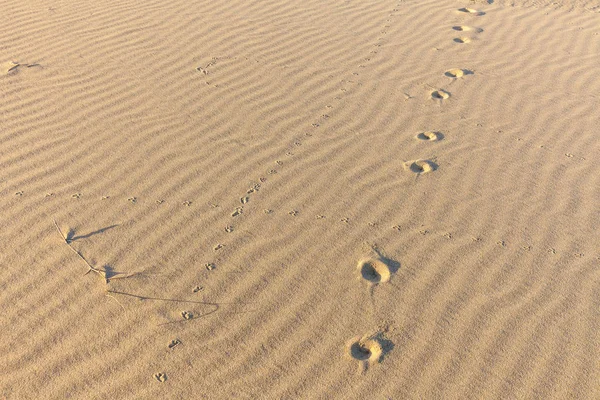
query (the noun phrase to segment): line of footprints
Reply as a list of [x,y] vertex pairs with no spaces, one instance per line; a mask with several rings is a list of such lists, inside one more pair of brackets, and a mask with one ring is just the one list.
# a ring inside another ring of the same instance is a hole
[[[386,353],[393,349],[393,343],[385,338],[386,329],[381,329],[374,332],[355,337],[346,343],[346,354],[352,359],[357,361],[359,365],[359,371],[366,371],[371,365],[381,362]],[[368,282],[371,287],[389,282],[392,276],[399,268],[399,263],[378,255],[373,257],[362,259],[357,263],[357,273],[360,278]],[[241,217],[244,213],[244,207],[250,202],[253,195],[257,194],[268,179],[264,176],[258,179],[246,192],[239,197],[240,205],[234,208],[231,213],[231,218]],[[406,170],[419,174],[427,173],[437,169],[437,164],[430,160],[416,160],[406,162],[404,165]],[[438,141],[444,138],[443,133],[431,131],[417,133],[416,139],[424,141]],[[468,70],[458,69],[451,69],[445,72],[446,76],[452,79],[458,79],[473,73]],[[450,92],[440,89],[431,93],[432,99],[442,101],[450,97]],[[453,29],[457,31],[468,31],[481,32],[482,30],[465,26],[454,26]],[[268,171],[269,176],[277,174],[278,168],[284,165],[283,161],[277,160],[276,165]],[[462,8],[458,12],[476,15],[483,15],[483,13],[467,8]],[[167,381],[167,373],[161,372],[154,375],[155,379],[161,382]],[[173,349],[182,343],[179,339],[174,339],[168,345],[169,349]],[[208,262],[204,266],[209,272],[217,267],[214,262]],[[187,311],[181,313],[183,319],[194,319],[193,315]],[[459,38],[454,41],[461,43],[468,43],[471,39],[465,38]],[[296,148],[302,145],[302,141],[298,139],[293,141],[293,147]],[[229,233],[234,231],[233,223],[225,227],[225,231]],[[217,244],[212,248],[216,251],[222,249],[225,244]],[[313,128],[319,128],[321,120],[311,124]],[[286,156],[293,157],[295,153],[291,150],[286,152]],[[298,215],[298,210],[292,210],[288,213],[293,216]],[[352,80],[344,80],[340,82],[349,84],[356,83]],[[203,289],[198,286],[193,289],[195,293]],[[265,214],[270,214],[274,210],[264,209]],[[321,115],[322,119],[328,119],[330,115]],[[306,133],[306,137],[312,137],[313,133]],[[373,50],[370,55],[376,55],[377,51]],[[380,47],[379,41],[373,46]],[[334,108],[330,105],[326,105],[327,109]],[[343,87],[341,92],[348,92]],[[388,18],[386,24],[392,21]],[[360,68],[366,68],[361,63]],[[371,61],[371,57],[364,60]],[[334,100],[342,99],[338,96]],[[325,218],[323,215],[316,218]],[[398,11],[396,7],[392,12]],[[341,221],[348,222],[346,218]],[[391,12],[390,17],[395,16]],[[356,77],[359,73],[353,73]],[[380,33],[386,34],[385,30]],[[385,24],[385,28],[390,26]]]
[[[385,356],[394,346],[392,342],[385,337],[388,328],[384,327],[370,333],[352,338],[346,343],[345,352],[353,360],[357,361],[360,373],[366,371],[369,367],[382,361]],[[394,273],[398,271],[400,263],[381,256],[374,248],[376,255],[362,259],[358,263],[356,269],[359,279],[366,281],[372,291],[375,286],[389,282]],[[253,183],[244,193],[238,196],[239,205],[232,210],[230,216],[233,221],[224,228],[225,232],[230,233],[234,231],[234,219],[243,218],[245,208],[251,200],[264,186],[268,180],[267,176],[276,177],[284,162],[278,159],[270,169]],[[403,163],[405,169],[418,175],[435,171],[439,166],[432,160],[419,159]],[[444,133],[435,131],[424,131],[417,134],[414,139],[426,142],[441,141],[444,137]],[[454,68],[444,72],[445,77],[455,80],[474,73],[470,70]],[[431,99],[442,102],[452,96],[448,91],[441,89],[431,91]],[[302,144],[302,139],[298,138],[293,140],[285,156],[292,157],[296,155],[294,149],[299,149]],[[455,31],[462,32],[481,33],[484,29],[461,25],[451,27]],[[470,8],[460,8],[456,12],[476,17],[484,15],[486,13]],[[323,114],[320,119],[311,124],[313,130],[318,128],[331,116],[327,114]],[[185,320],[192,320],[198,318],[191,311],[181,311],[181,317]],[[455,43],[466,44],[472,41],[471,37],[463,36],[453,39]],[[181,339],[175,338],[167,345],[170,351],[182,344]],[[353,72],[351,78],[339,81],[343,84],[362,84],[351,79],[360,74]],[[154,378],[160,382],[166,382],[167,376],[165,372],[155,373]],[[204,266],[209,271],[214,271],[217,267],[216,262],[207,262]],[[392,20],[388,18],[381,34],[386,34]],[[368,63],[377,54],[377,50],[372,50],[369,57],[363,60]],[[225,244],[219,243],[213,246],[213,251],[218,251],[224,248]],[[192,291],[196,293],[203,290],[203,286],[195,286]],[[292,210],[288,212],[293,217],[298,216],[299,210]],[[305,136],[310,139],[314,134],[306,131]],[[263,209],[264,213],[271,214],[275,210]],[[373,46],[380,47],[381,36]],[[394,8],[389,16],[393,17],[398,8]],[[329,104],[324,107],[330,111],[334,106]],[[342,222],[349,223],[348,218],[341,218]],[[347,89],[342,87],[341,91],[348,95]],[[192,202],[186,201],[183,205],[190,206]],[[337,96],[332,100],[341,100],[342,96]],[[324,215],[318,215],[316,219],[324,219]],[[129,201],[136,202],[137,198],[130,198]],[[368,67],[363,63],[358,68]],[[215,204],[211,204],[212,207],[220,207]],[[208,73],[202,68],[203,73]],[[448,232],[447,237],[452,237]],[[428,233],[423,230],[422,234]]]
[[[393,346],[391,342],[385,339],[384,334],[385,330],[381,330],[354,338],[346,344],[346,352],[351,358],[359,362],[359,370],[366,371],[370,365],[381,361],[384,356]],[[372,285],[388,282],[393,274],[398,268],[399,264],[381,257],[362,259],[358,264],[358,275]],[[278,169],[284,165],[284,161],[276,160],[274,166],[252,184],[245,193],[238,196],[240,204],[232,210],[230,217],[236,220],[244,215],[245,207],[251,200],[264,186],[267,181],[266,175],[276,176]],[[440,133],[424,132],[419,138],[425,140],[438,140],[443,137]],[[293,140],[292,148],[284,154],[289,157],[294,157],[294,150],[303,145],[300,138]],[[311,124],[313,129],[319,128],[323,122],[329,118],[328,114],[323,114],[320,119]],[[426,172],[430,168],[428,164],[421,164],[418,160],[413,168],[420,168],[419,172]],[[163,371],[154,375],[155,379],[161,382],[166,381],[167,377]],[[207,262],[204,267],[209,271],[213,271],[218,266],[213,262]],[[169,345],[170,350],[182,343],[179,339],[173,339]],[[233,219],[231,223],[224,228],[228,234],[234,231]],[[340,80],[343,85],[357,83],[351,78],[347,80]],[[187,319],[195,317],[185,310],[181,315]],[[222,249],[226,244],[218,244],[212,248],[216,251]],[[379,37],[373,46],[380,47],[380,42],[383,38]],[[292,216],[298,215],[298,210],[292,210],[288,212]],[[388,23],[392,21],[388,18],[382,34],[386,33],[385,28],[389,27]],[[314,135],[308,132],[304,134],[308,139]],[[274,210],[264,209],[265,214],[270,214]],[[193,291],[197,292],[203,289],[198,285]],[[377,50],[371,50],[371,57],[377,54]],[[394,8],[390,16],[391,18],[398,9]],[[334,107],[329,104],[325,108],[330,110]],[[341,100],[341,96],[336,96],[333,100]],[[322,219],[326,216],[319,215],[316,219]],[[365,64],[361,64],[358,68],[366,68]],[[342,218],[342,222],[348,222],[348,218]],[[341,92],[347,92],[346,88],[341,88]],[[372,58],[367,58],[363,61],[370,61]],[[358,72],[354,72],[353,77],[357,76]]]
[[[384,338],[384,331],[378,331],[372,334],[355,337],[347,343],[347,352],[351,357],[359,362],[359,369],[366,370],[369,365],[380,362],[386,352],[392,348],[393,344]],[[367,281],[372,285],[376,285],[388,282],[398,267],[398,263],[379,256],[373,258],[369,258],[359,261],[357,269],[360,277]],[[436,170],[438,166],[434,161],[421,159],[419,160],[409,161],[404,164],[404,168],[417,174],[427,173]],[[416,134],[416,139],[423,141],[438,141],[444,139],[442,132],[427,131]],[[445,76],[455,80],[474,72],[464,69],[451,69],[445,72]],[[431,98],[440,101],[448,99],[452,94],[442,89],[431,91]],[[485,13],[469,8],[461,8],[457,12],[480,16]],[[451,29],[458,31],[466,31],[481,32],[481,29],[464,26],[455,26]],[[467,37],[460,37],[453,40],[458,43],[468,43],[472,40]]]
[[[404,165],[405,169],[413,172],[417,174],[421,174],[435,171],[439,166],[432,160],[419,159],[419,160],[408,161]],[[443,139],[444,135],[440,132],[427,131],[418,133],[416,139],[424,141],[438,141]],[[444,72],[445,76],[454,80],[459,79],[467,75],[472,75],[473,71],[465,69],[452,68]],[[451,97],[451,93],[443,89],[435,89],[430,94],[432,99],[438,101],[443,102]],[[453,31],[464,32],[481,33],[484,29],[461,25],[452,26]],[[482,16],[486,13],[467,7],[456,10],[461,14],[467,14],[473,16]],[[457,43],[464,44],[469,43],[473,40],[467,36],[463,36],[452,39]]]
[[[380,362],[383,357],[393,346],[391,342],[385,339],[383,330],[371,334],[355,337],[347,343],[347,352],[351,357],[359,362],[359,369],[366,370],[369,365]],[[387,283],[398,267],[399,263],[380,257],[369,258],[359,261],[357,269],[360,276],[372,285]],[[438,166],[434,161],[421,159],[407,162],[404,165],[406,169],[417,174],[427,173],[436,170]],[[423,141],[438,141],[444,139],[442,132],[427,131],[416,134],[416,139]],[[474,72],[464,69],[451,69],[445,72],[445,76],[455,80]],[[439,89],[431,92],[431,99],[442,101],[449,98],[451,94],[445,90]],[[469,8],[461,8],[457,12],[480,16],[485,13]],[[481,29],[464,26],[455,26],[451,29],[458,31],[468,31],[481,32]],[[453,40],[458,43],[468,43],[472,41],[467,37],[460,37]]]

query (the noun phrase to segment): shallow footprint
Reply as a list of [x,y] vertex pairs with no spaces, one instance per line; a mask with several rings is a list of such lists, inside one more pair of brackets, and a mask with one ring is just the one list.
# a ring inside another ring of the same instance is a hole
[[466,44],[471,42],[471,39],[467,37],[457,37],[459,38],[454,38],[453,41],[457,43]]
[[458,9],[458,12],[465,13],[477,16],[480,16],[485,15],[485,12],[484,12],[474,9],[466,7]]
[[469,70],[461,69],[451,69],[446,71],[445,71],[444,75],[451,78],[460,78],[466,75],[470,75],[474,73],[473,72]]
[[474,27],[466,26],[460,25],[462,26],[453,26],[452,29],[456,31],[471,31],[479,33],[483,32],[483,29]]
[[443,135],[441,132],[427,131],[426,132],[422,132],[418,133],[415,137],[420,140],[427,141],[438,141],[443,139]]
[[404,164],[405,169],[409,170],[414,173],[420,174],[424,173],[428,173],[434,171],[438,168],[438,165],[432,161],[428,160],[417,160],[413,161],[409,161]]
[[167,376],[166,373],[160,372],[155,374],[154,373],[154,378],[160,382],[165,382],[167,380]]
[[433,99],[440,100],[444,100],[449,98],[450,97],[450,93],[446,91],[439,89],[441,90],[436,90],[432,92],[431,91],[431,96]]

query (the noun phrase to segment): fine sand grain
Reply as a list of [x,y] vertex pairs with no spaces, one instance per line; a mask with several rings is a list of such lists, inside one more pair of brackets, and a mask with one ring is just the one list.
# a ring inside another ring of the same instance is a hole
[[2,5],[0,56],[0,328],[0,399],[600,399],[600,0],[351,0],[5,1]]

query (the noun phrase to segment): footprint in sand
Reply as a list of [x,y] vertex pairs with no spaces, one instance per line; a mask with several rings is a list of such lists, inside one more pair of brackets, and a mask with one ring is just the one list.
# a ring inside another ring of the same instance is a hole
[[472,40],[470,38],[466,37],[458,37],[453,39],[453,41],[457,43],[464,44],[470,43]]
[[380,332],[355,337],[347,343],[347,354],[354,360],[359,361],[359,369],[362,373],[371,366],[381,362],[386,354],[392,350],[394,346],[392,342],[384,338],[383,334]]
[[474,32],[479,33],[483,32],[483,29],[475,27],[461,25],[459,26],[453,26],[452,29],[456,31],[461,31],[461,32],[465,31],[470,31]]
[[441,90],[436,90],[432,92],[431,93],[431,98],[435,100],[444,100],[448,99],[451,95],[449,92],[439,89]]
[[473,71],[462,69],[451,69],[446,71],[445,71],[444,75],[450,78],[460,78],[466,75],[472,75]]
[[429,173],[438,169],[438,165],[432,161],[428,160],[417,160],[413,161],[409,161],[404,163],[405,169],[417,174]]
[[472,8],[465,7],[457,10],[458,12],[463,13],[464,13],[476,16],[480,16],[485,15],[485,12],[477,10]]
[[379,257],[373,258],[366,258],[359,261],[357,267],[358,272],[360,277],[372,284],[376,284],[388,282],[393,274],[399,269],[399,263]]
[[166,374],[161,372],[162,373],[158,373],[154,374],[155,379],[156,379],[160,382],[165,382],[167,380],[167,376]]
[[442,140],[444,136],[441,132],[433,131],[428,131],[424,132],[421,132],[416,135],[415,138],[424,141],[437,141]]

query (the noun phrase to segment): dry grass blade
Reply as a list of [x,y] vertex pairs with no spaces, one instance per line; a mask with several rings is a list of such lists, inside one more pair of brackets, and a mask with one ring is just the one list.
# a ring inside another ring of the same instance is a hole
[[115,274],[118,275],[126,275],[124,276],[112,276],[109,278],[107,271],[93,267],[85,258],[81,253],[71,246],[71,244],[58,225],[55,219],[53,219],[54,224],[58,232],[63,240],[72,251],[85,263],[89,270],[84,274],[86,275],[92,271],[102,277],[105,283],[109,283],[109,279],[119,279],[128,278],[137,274],[134,273],[130,274],[120,273]]

